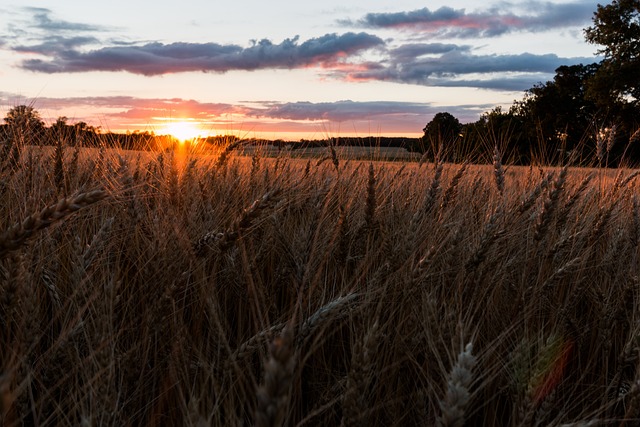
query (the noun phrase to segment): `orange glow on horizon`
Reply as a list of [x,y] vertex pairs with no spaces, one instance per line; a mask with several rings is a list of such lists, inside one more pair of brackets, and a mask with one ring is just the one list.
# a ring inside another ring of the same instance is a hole
[[203,135],[202,129],[196,124],[192,122],[186,121],[177,121],[173,122],[170,122],[164,126],[163,132],[171,135],[182,142],[195,139]]

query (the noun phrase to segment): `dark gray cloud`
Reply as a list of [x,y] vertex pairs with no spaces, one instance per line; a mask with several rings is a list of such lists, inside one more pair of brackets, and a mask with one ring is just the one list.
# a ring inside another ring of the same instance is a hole
[[[300,42],[297,37],[276,44],[266,39],[254,42],[251,46],[244,48],[237,45],[223,45],[215,43],[176,43],[166,44],[154,42],[142,45],[114,46],[83,52],[75,48],[66,49],[61,46],[48,51],[51,56],[49,60],[35,59],[24,60],[20,65],[27,70],[48,73],[97,71],[125,71],[136,74],[153,75],[193,71],[203,71],[224,72],[232,70],[251,70],[277,68],[295,68],[320,65],[327,66],[346,57],[385,44],[379,37],[362,32],[350,33],[340,34],[330,34]],[[17,46],[16,50],[26,51],[35,50],[42,54],[48,53],[41,48],[47,43],[36,46]]]
[[439,55],[454,52],[466,52],[471,50],[471,46],[464,45],[437,43],[408,43],[392,49],[388,52],[395,62],[407,61],[413,61],[420,56],[431,55]]
[[408,29],[425,33],[440,37],[465,38],[494,37],[517,31],[535,32],[561,28],[583,26],[590,23],[598,2],[592,1],[576,1],[569,3],[561,3],[534,1],[530,1],[519,5],[520,9],[528,11],[524,13],[513,12],[515,4],[504,2],[497,6],[474,12],[468,12],[464,9],[454,9],[450,7],[442,7],[433,11],[426,7],[416,10],[391,13],[368,13],[358,21],[342,20],[338,22],[344,25],[355,25],[370,28],[385,28]]
[[337,71],[333,74],[349,80],[358,81],[378,80],[432,86],[463,86],[510,90],[526,90],[539,81],[545,81],[551,78],[556,68],[562,65],[571,65],[594,62],[595,58],[563,58],[553,54],[539,55],[528,53],[509,55],[475,55],[467,49],[452,49],[440,55],[410,57],[409,55],[399,55],[381,63],[360,64],[357,69]]
[[136,74],[151,75],[195,71],[224,72],[234,70],[250,70],[315,66],[328,67],[332,64],[346,61],[349,57],[371,48],[383,46],[385,42],[377,36],[365,33],[328,34],[303,41],[296,37],[286,39],[280,43],[274,43],[267,39],[255,40],[247,47],[232,44],[206,43],[161,43],[157,42],[139,43],[114,39],[99,39],[96,32],[109,31],[104,27],[55,19],[51,10],[44,8],[21,8],[32,16],[23,22],[15,21],[7,24],[10,35],[5,46],[16,52],[37,54],[46,58],[26,58],[20,62],[20,67],[27,70],[46,73],[102,71],[124,71]]

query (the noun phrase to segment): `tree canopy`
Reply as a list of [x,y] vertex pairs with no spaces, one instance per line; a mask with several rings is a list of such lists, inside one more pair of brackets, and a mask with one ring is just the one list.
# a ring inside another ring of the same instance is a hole
[[435,158],[441,148],[447,153],[451,153],[457,141],[460,137],[463,126],[458,119],[448,112],[438,112],[433,118],[425,127],[423,130],[424,133],[421,152],[428,152],[431,158]]
[[593,25],[585,29],[585,38],[590,43],[603,46],[597,53],[603,54],[604,58],[592,82],[591,91],[591,96],[597,100],[604,96],[604,103],[619,102],[637,104],[640,99],[640,39],[640,0],[614,0],[610,5],[598,5],[593,18]]

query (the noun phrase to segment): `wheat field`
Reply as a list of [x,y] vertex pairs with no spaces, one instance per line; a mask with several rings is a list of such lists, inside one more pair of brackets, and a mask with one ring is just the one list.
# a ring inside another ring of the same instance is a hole
[[638,267],[640,224],[637,171],[571,168],[503,167],[497,154],[493,165],[350,161],[329,150],[327,159],[263,158],[256,149],[251,158],[236,157],[232,146],[213,156],[179,150],[148,154],[101,149],[90,154],[59,143],[55,149],[22,146],[10,138],[0,148],[0,424],[4,426],[36,425],[263,426],[365,425],[370,426],[439,425],[564,426],[637,425],[640,419],[640,286]]

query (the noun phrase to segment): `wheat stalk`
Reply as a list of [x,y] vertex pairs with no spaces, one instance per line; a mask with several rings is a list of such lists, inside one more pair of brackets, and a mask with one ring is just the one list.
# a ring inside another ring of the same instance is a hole
[[329,140],[329,146],[331,159],[335,169],[336,169],[336,172],[339,172],[339,160],[333,143],[332,140]]
[[375,222],[376,206],[376,178],[374,172],[373,164],[370,163],[368,172],[367,191],[366,203],[365,212],[365,226],[368,228],[373,228]]
[[497,145],[495,145],[494,148],[493,167],[494,165],[494,174],[496,186],[500,195],[503,195],[504,191],[505,183],[505,174],[503,166],[501,160],[501,155],[498,149]]
[[615,123],[609,130],[607,137],[606,144],[606,150],[607,154],[610,154],[612,150],[615,143],[617,131],[617,126]]
[[56,144],[54,150],[53,156],[54,172],[54,179],[56,188],[60,191],[64,193],[65,187],[64,155],[64,147],[62,139],[59,139]]

